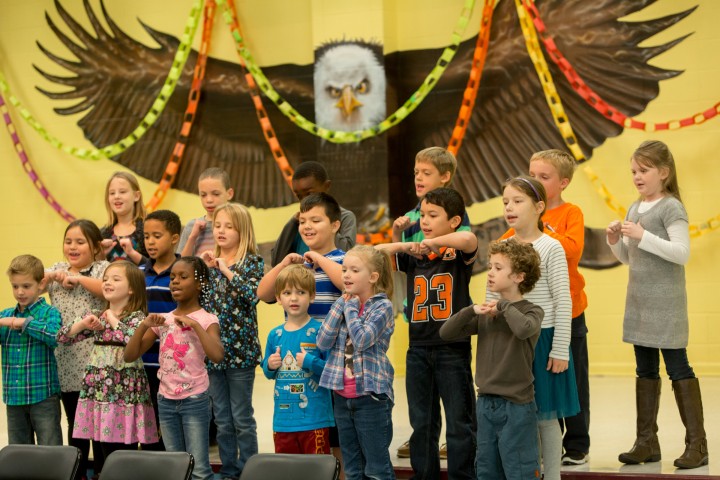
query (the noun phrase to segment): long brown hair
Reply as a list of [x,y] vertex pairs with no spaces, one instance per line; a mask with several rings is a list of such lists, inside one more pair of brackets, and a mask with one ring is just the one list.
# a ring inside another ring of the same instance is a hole
[[668,176],[662,182],[663,191],[673,196],[682,202],[678,182],[674,158],[667,145],[661,141],[655,140],[649,140],[642,143],[634,152],[631,158],[641,165],[648,167],[667,170]]

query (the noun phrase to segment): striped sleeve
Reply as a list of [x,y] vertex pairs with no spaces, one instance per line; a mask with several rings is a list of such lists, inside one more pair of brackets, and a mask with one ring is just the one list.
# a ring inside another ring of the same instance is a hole
[[554,316],[553,320],[555,329],[550,357],[562,360],[568,360],[571,334],[572,303],[570,294],[568,269],[565,254],[561,244],[548,236],[544,236],[545,241],[539,242],[536,248],[546,266],[547,284],[552,301]]

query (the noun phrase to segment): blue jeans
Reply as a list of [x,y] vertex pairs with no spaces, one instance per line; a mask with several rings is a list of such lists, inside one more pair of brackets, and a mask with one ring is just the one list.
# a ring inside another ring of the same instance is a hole
[[442,422],[440,411],[440,400],[442,399],[447,424],[446,433],[448,460],[448,480],[475,479],[474,469],[476,445],[475,393],[470,364],[471,349],[469,343],[422,347],[411,346],[407,352],[406,363],[406,386],[410,423],[413,431],[410,438],[410,451],[411,465],[415,474],[414,478],[420,480],[440,478],[439,441]]
[[253,415],[252,398],[255,375],[255,367],[241,369],[209,370],[210,384],[209,393],[217,430],[217,439],[221,462],[220,477],[225,478],[239,478],[246,462],[251,456],[258,453],[256,422]]
[[346,480],[362,480],[366,479],[383,480],[395,480],[395,475],[389,453],[389,448],[393,433],[392,415],[393,403],[386,394],[370,394],[351,399],[343,397],[334,393],[334,414],[338,430]]
[[59,393],[35,404],[6,406],[6,412],[9,444],[35,444],[37,439],[37,445],[63,445],[62,431],[60,423],[60,398]]
[[213,478],[213,473],[211,469],[209,458],[209,439],[210,407],[209,393],[205,392],[179,400],[169,399],[158,393],[158,411],[164,443],[167,451],[180,452],[184,451],[190,453],[194,458],[195,463],[191,477],[196,480],[208,480]]
[[476,470],[477,479],[498,480],[502,479],[515,480],[526,480],[538,478],[539,472],[536,406],[534,400],[524,404],[516,404],[498,396],[480,395],[477,401],[477,437]]

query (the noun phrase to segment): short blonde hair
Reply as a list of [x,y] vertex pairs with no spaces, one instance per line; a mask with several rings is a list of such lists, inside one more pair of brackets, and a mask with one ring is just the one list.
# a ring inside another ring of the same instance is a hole
[[457,168],[457,161],[455,157],[451,152],[444,148],[435,146],[424,149],[420,151],[416,154],[415,162],[426,162],[431,164],[436,167],[441,175],[450,172],[450,179],[447,185],[451,183]]
[[32,255],[27,254],[25,255],[21,255],[13,258],[7,271],[7,276],[18,275],[31,275],[36,282],[40,282],[44,277],[44,267],[42,261],[38,258]]
[[275,291],[278,296],[280,292],[288,286],[307,291],[311,297],[314,297],[316,293],[315,275],[306,267],[304,265],[294,264],[282,269],[278,275],[275,282]]
[[548,150],[540,151],[533,154],[529,162],[538,161],[542,161],[548,163],[554,167],[558,173],[561,180],[566,178],[570,181],[572,180],[577,164],[573,157],[567,152],[557,149],[550,149]]
[[[256,242],[252,220],[250,213],[246,207],[237,203],[226,203],[216,208],[213,215],[213,227],[218,214],[223,211],[226,211],[234,228],[239,234],[239,241],[238,250],[235,257],[235,262],[240,262],[244,260],[247,254],[256,254],[259,250]],[[215,253],[216,257],[220,255],[220,247],[216,244]]]

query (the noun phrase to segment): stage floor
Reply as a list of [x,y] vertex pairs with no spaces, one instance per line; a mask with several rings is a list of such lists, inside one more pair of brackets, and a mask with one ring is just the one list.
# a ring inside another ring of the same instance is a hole
[[[634,440],[635,422],[634,377],[611,377],[591,376],[591,445],[589,463],[581,466],[563,467],[566,472],[594,472],[636,474],[653,474],[720,475],[720,385],[720,377],[706,377],[700,379],[704,402],[705,420],[711,465],[692,470],[676,470],[672,464],[673,460],[682,453],[684,445],[684,430],[676,407],[670,381],[663,381],[660,411],[658,420],[660,444],[662,448],[663,460],[653,464],[634,466],[624,466],[617,461],[617,454],[631,447]],[[272,399],[273,383],[258,372],[254,393],[254,405],[258,428],[259,447],[261,452],[272,452]],[[395,382],[396,405],[393,412],[394,428],[394,437],[391,447],[391,455],[397,467],[409,467],[409,460],[396,458],[395,449],[408,438],[411,431],[407,417],[407,408],[404,377],[396,377]],[[5,408],[0,413],[0,445],[7,445],[7,430]],[[212,462],[218,462],[216,447],[210,450]]]

